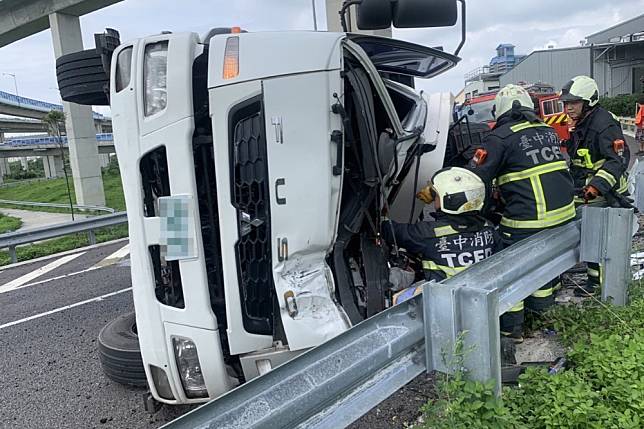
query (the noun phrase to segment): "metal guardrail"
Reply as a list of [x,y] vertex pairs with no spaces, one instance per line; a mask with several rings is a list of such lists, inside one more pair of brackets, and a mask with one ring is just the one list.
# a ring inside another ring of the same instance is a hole
[[117,226],[122,224],[127,223],[127,212],[116,213],[70,222],[3,234],[0,235],[0,248],[9,248],[9,252],[13,263],[17,262],[16,248],[17,246],[50,239],[66,235],[78,233],[87,232],[90,244],[96,244],[96,239],[94,231],[101,228]]
[[[56,203],[52,203],[34,202],[28,201],[8,200],[0,199],[0,204],[16,205],[21,206],[36,207],[59,208],[68,208],[71,206],[68,204]],[[96,211],[100,211],[114,214],[115,210],[111,208],[102,206],[86,205],[73,205],[74,209],[83,210]]]
[[458,338],[462,338],[466,352],[462,363],[468,377],[478,380],[496,379],[499,392],[501,379],[499,316],[547,282],[583,260],[602,263],[603,298],[622,306],[626,301],[626,291],[632,229],[634,219],[633,210],[584,207],[582,218],[559,228],[543,231],[473,266],[467,270],[441,283],[424,283],[423,294],[378,314],[338,336],[264,375],[253,380],[164,426],[168,429],[199,428],[221,429],[298,428],[338,428],[347,426],[423,371],[453,371],[450,358]]

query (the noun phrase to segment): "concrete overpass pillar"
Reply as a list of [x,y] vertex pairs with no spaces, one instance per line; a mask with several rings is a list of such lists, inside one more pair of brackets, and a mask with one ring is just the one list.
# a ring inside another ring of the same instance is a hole
[[[68,140],[70,160],[77,202],[81,205],[105,205],[105,198],[101,173],[98,154],[98,147],[91,107],[78,105],[73,103],[63,102],[63,108],[66,113],[66,128]],[[49,17],[55,54],[56,58],[69,53],[83,50],[82,38],[79,17],[60,13],[52,13]]]
[[28,170],[28,161],[27,157],[21,157],[20,160],[21,166],[23,171],[24,170]]
[[45,156],[47,157],[42,157],[44,168],[46,178],[49,178],[64,177],[63,162],[62,156]]
[[5,135],[3,131],[0,131],[0,144],[4,144],[5,142]]
[[9,175],[10,173],[9,161],[8,158],[0,158],[0,177],[4,177],[5,175]]
[[[339,13],[343,0],[326,0],[327,29],[331,32],[342,32]],[[363,31],[358,30],[356,20],[356,10],[354,5],[350,8],[351,28],[351,32],[372,35],[387,37],[392,37],[392,32],[391,28],[383,30]]]

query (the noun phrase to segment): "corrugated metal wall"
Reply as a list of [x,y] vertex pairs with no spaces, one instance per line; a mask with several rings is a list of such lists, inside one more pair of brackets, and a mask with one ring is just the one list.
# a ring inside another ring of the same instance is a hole
[[[615,96],[639,91],[639,81],[634,89],[633,80],[633,68],[644,68],[644,43],[639,43],[620,46],[605,53],[595,63],[595,78],[600,88],[600,93],[603,95]],[[596,49],[595,56],[598,57],[604,51]]]
[[587,37],[587,42],[590,44],[596,44],[609,42],[613,38],[644,31],[644,15],[641,15],[632,19],[619,24],[610,28],[594,34]]
[[583,74],[588,75],[590,72],[590,47],[578,47],[580,48],[561,49],[557,49],[542,51],[535,51],[509,72],[501,76],[500,81],[502,86],[512,83],[524,82],[531,83],[541,82],[550,84],[559,89],[574,76]]

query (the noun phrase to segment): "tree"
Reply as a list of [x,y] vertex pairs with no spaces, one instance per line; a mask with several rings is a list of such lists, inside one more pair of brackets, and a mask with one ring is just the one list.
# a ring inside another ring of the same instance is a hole
[[54,137],[60,151],[63,163],[63,168],[67,189],[72,219],[74,221],[74,208],[71,193],[68,174],[66,164],[67,166],[62,135],[62,130],[66,117],[64,111],[52,110],[43,118],[43,121],[48,127],[51,133]]

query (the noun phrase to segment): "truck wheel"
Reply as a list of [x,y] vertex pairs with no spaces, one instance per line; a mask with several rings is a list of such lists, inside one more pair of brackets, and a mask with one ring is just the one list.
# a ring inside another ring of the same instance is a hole
[[122,384],[134,386],[146,386],[147,383],[136,330],[135,313],[129,313],[118,317],[103,327],[98,336],[98,349],[100,362],[105,375],[112,380]]
[[109,88],[109,79],[103,67],[100,55],[95,48],[60,56],[56,61],[56,69],[58,86],[62,99],[66,101],[84,105],[109,105],[109,99],[104,89]]

